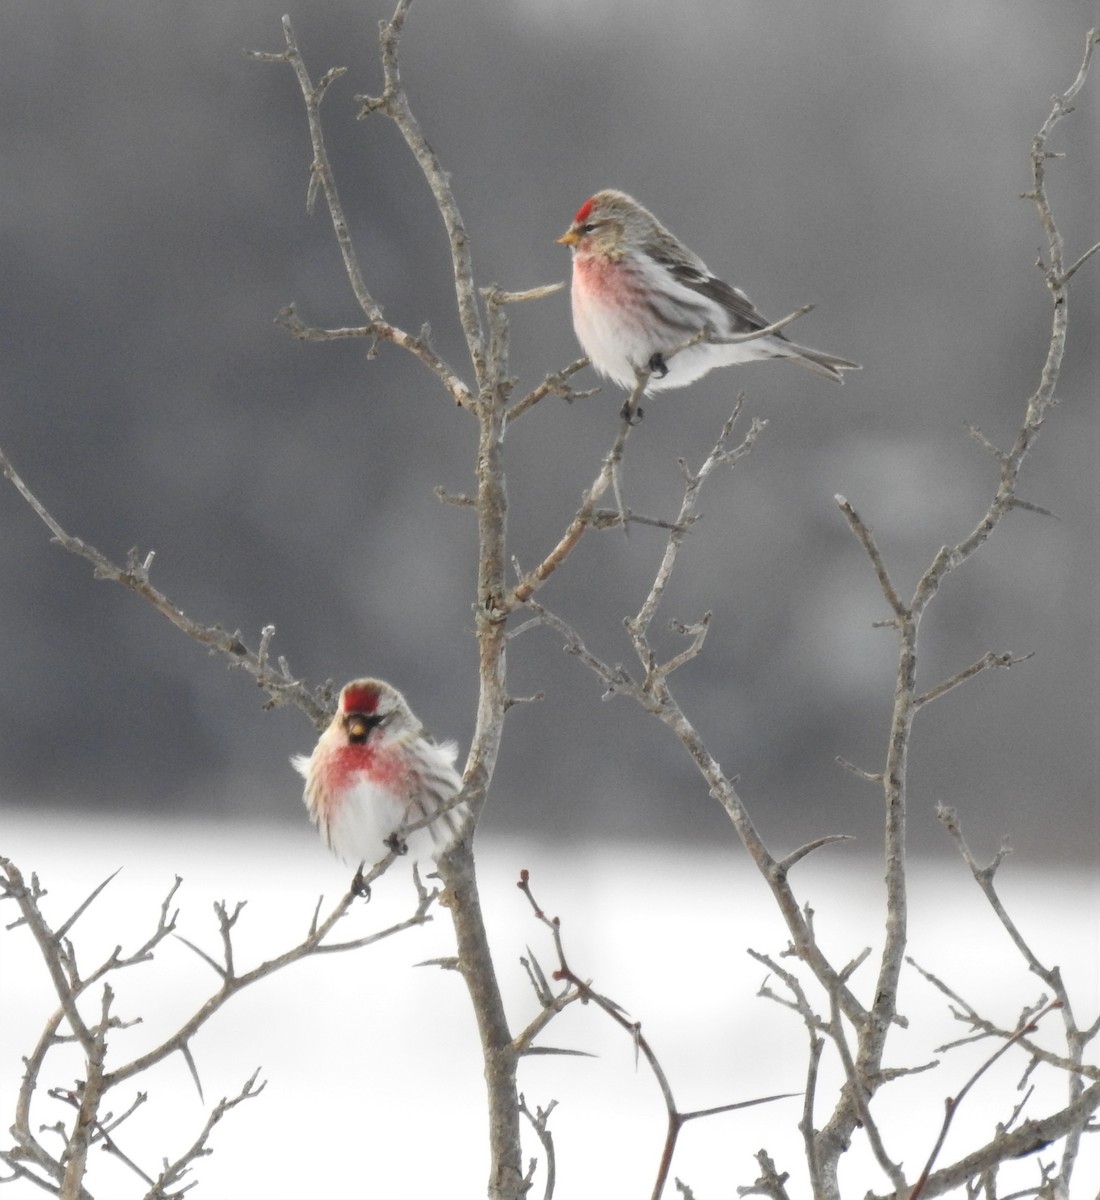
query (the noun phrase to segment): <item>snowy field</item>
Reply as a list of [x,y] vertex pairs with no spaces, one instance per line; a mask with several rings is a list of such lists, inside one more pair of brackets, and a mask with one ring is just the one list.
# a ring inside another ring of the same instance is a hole
[[[481,1071],[467,999],[459,976],[415,963],[451,952],[448,916],[438,909],[432,923],[365,950],[298,964],[232,999],[195,1040],[193,1050],[206,1095],[202,1103],[178,1055],[137,1084],[150,1100],[117,1135],[120,1147],[150,1174],[192,1141],[215,1100],[235,1093],[257,1067],[268,1084],[260,1097],[238,1107],[216,1128],[191,1195],[229,1200],[468,1198],[484,1194],[486,1159]],[[744,853],[732,845],[700,852],[654,846],[592,845],[570,849],[490,842],[480,848],[481,893],[513,1028],[521,1028],[537,1009],[519,960],[529,946],[549,972],[553,949],[514,882],[527,866],[539,901],[561,920],[571,966],[640,1020],[683,1109],[701,1108],[804,1087],[806,1036],[798,1016],[755,994],[767,973],[745,953],[749,946],[776,956],[787,942],[779,919]],[[8,812],[3,819],[0,850],[50,889],[43,907],[55,925],[107,874],[123,870],[73,930],[80,962],[86,970],[118,943],[132,947],[152,929],[161,900],[179,873],[179,932],[214,955],[219,949],[211,902],[248,900],[237,927],[238,966],[245,968],[301,939],[320,893],[334,903],[348,879],[307,828],[261,828],[205,823],[39,820]],[[594,1008],[575,1005],[552,1025],[543,1043],[591,1051],[597,1058],[532,1058],[523,1066],[520,1085],[532,1107],[559,1101],[550,1123],[557,1150],[557,1200],[632,1200],[649,1195],[665,1131],[659,1090],[624,1033]],[[1009,942],[961,861],[913,865],[910,953],[984,1014],[1008,1027],[1043,990]],[[1099,897],[1096,876],[1081,869],[1039,874],[1010,858],[997,876],[1007,905],[1041,959],[1061,965],[1082,1026],[1096,1019]],[[688,1124],[672,1169],[703,1200],[733,1197],[756,1177],[755,1151],[764,1146],[791,1177],[791,1195],[808,1194],[796,1128],[802,1102],[796,1098]],[[877,861],[842,848],[825,849],[795,871],[795,890],[815,909],[819,938],[840,964],[879,942],[880,869]],[[109,1052],[122,1062],[176,1027],[216,986],[216,976],[190,949],[172,938],[154,961],[113,976],[119,1015],[144,1021],[113,1036]],[[0,1091],[5,1129],[10,1123],[21,1060],[56,1001],[25,929],[0,936]],[[888,1151],[914,1176],[934,1142],[944,1104],[992,1048],[983,1046],[883,1090],[880,1123]],[[1014,1106],[1025,1058],[1016,1052],[982,1078],[960,1112],[938,1163],[986,1140]],[[931,987],[910,971],[900,998],[911,1027],[894,1033],[887,1064],[916,1066],[936,1057],[933,1048],[964,1033]],[[411,912],[415,897],[403,863],[346,922],[347,937]],[[106,1155],[95,1154],[90,1186],[98,1200],[142,1195],[140,1182]],[[888,1181],[861,1147],[846,1170],[846,1195],[888,1190]],[[1087,1139],[1074,1194],[1097,1195],[1097,1147]],[[1064,1093],[1039,1079],[1025,1117],[1054,1111]],[[43,1084],[71,1086],[78,1066],[58,1056]],[[66,1115],[41,1089],[37,1117],[45,1125]],[[1011,1167],[1021,1189],[1039,1181],[1036,1160]],[[3,1200],[43,1195],[30,1184],[0,1188]],[[828,1097],[837,1072],[827,1053],[818,1097]],[[861,997],[872,988],[873,969],[865,964],[854,980]],[[1044,1021],[1046,1043],[1057,1041],[1057,1013]],[[134,1099],[132,1086],[111,1100],[116,1113]],[[531,1195],[542,1195],[541,1170]]]

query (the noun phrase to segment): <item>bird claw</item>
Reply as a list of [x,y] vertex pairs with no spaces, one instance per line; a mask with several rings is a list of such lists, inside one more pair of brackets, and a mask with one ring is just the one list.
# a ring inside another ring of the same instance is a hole
[[632,407],[630,398],[623,405],[620,411],[620,417],[632,426],[638,425],[644,416],[644,411],[640,406],[636,408]]
[[664,378],[668,373],[669,369],[661,352],[655,352],[648,361],[647,368],[651,375],[657,378]]
[[363,864],[361,863],[358,868],[351,884],[350,890],[356,896],[364,899],[369,902],[371,895],[371,886],[363,879]]
[[384,839],[384,843],[390,851],[398,855],[405,855],[408,850],[407,843],[395,832]]

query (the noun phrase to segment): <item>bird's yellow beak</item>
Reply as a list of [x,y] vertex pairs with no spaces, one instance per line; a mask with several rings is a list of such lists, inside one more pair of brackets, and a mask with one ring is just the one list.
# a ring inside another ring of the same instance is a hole
[[575,226],[571,226],[564,235],[556,239],[556,243],[572,247],[580,241],[580,234]]

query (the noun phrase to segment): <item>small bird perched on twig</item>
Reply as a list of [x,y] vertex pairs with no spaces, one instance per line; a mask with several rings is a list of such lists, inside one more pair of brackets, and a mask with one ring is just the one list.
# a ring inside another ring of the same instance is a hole
[[[454,765],[458,749],[454,742],[436,743],[428,738],[400,692],[386,682],[369,677],[349,682],[340,692],[337,711],[310,756],[295,755],[290,762],[306,780],[304,800],[312,819],[329,847],[349,864],[378,862],[388,850],[435,858],[459,839],[467,812],[464,803],[447,809],[464,785]],[[421,828],[409,830],[408,826],[433,818]]]
[[859,369],[859,364],[790,342],[781,330],[734,344],[724,341],[767,328],[770,323],[757,311],[744,292],[715,277],[703,262],[639,203],[622,191],[602,190],[585,202],[559,242],[570,247],[573,255],[572,308],[575,333],[596,371],[632,391],[638,370],[649,370],[648,393],[689,385],[715,367],[780,357],[838,382],[843,382],[842,371]]

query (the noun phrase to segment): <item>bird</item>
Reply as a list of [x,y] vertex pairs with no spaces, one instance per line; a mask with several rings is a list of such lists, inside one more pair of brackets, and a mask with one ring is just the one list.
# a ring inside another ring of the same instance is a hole
[[[436,858],[461,839],[468,811],[463,803],[447,808],[463,788],[463,779],[454,766],[458,747],[452,741],[438,743],[428,737],[400,691],[383,680],[365,677],[348,682],[340,691],[337,711],[309,756],[294,755],[290,763],[305,778],[304,801],[312,820],[329,848],[348,864],[376,863],[389,851]],[[432,817],[429,823],[413,830],[407,827]]]
[[715,276],[704,262],[631,195],[609,188],[595,193],[579,208],[565,234],[556,240],[572,250],[572,313],[576,336],[594,368],[602,375],[633,392],[640,370],[649,372],[646,394],[690,385],[715,367],[764,359],[782,358],[842,384],[844,371],[860,369],[860,364],[791,342],[781,330],[732,345],[721,341],[765,328],[771,323],[758,312],[744,291]]

